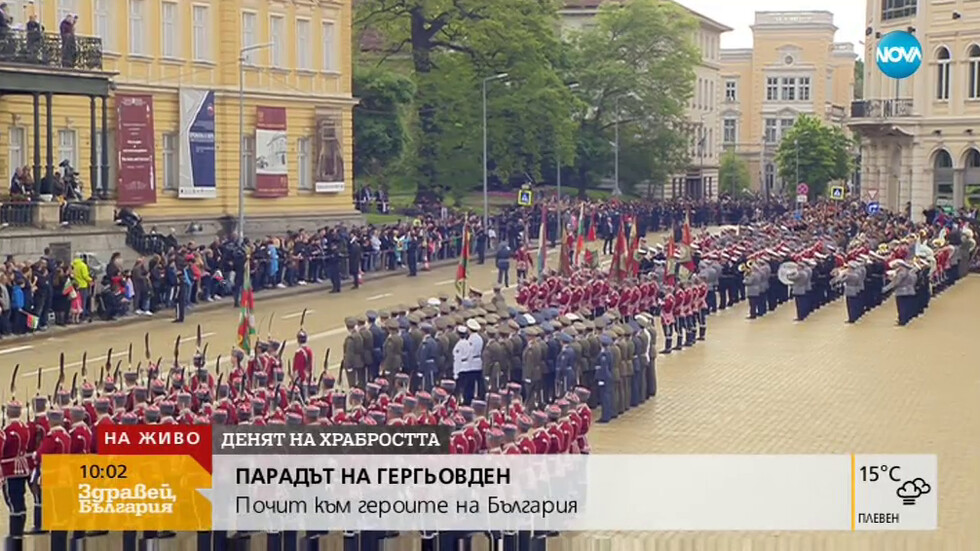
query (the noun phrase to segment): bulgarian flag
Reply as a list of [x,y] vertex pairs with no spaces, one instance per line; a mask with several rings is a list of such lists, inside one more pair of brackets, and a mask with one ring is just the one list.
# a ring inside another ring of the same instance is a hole
[[26,322],[28,330],[37,330],[39,326],[40,318],[37,316],[27,311],[26,316]]
[[636,258],[636,253],[639,247],[639,240],[637,219],[634,217],[631,226],[630,236],[628,241],[629,253],[625,263],[626,267],[623,271],[629,276],[634,276],[638,273],[639,263]]
[[559,271],[561,275],[566,277],[570,276],[572,272],[571,263],[571,240],[568,232],[567,227],[563,227],[560,248]]
[[580,207],[580,212],[578,218],[577,238],[575,250],[575,266],[582,266],[584,259],[584,252],[586,240],[585,234],[586,230],[584,206],[584,201]]
[[543,279],[543,276],[546,265],[547,251],[547,208],[542,204],[541,222],[539,232],[538,270],[539,279]]
[[598,220],[598,216],[594,213],[591,218],[591,221],[588,232],[587,241],[588,243],[595,242],[597,239],[596,231],[597,231]]
[[690,212],[686,211],[685,220],[682,229],[682,243],[686,246],[690,247],[692,243],[692,238],[690,222]]
[[625,278],[624,265],[624,257],[627,253],[626,238],[624,234],[624,227],[625,219],[621,216],[619,225],[618,232],[612,259],[610,266],[610,277],[616,281],[621,281]]
[[676,245],[673,236],[670,236],[667,247],[664,280],[668,284],[674,284],[677,269],[675,257],[676,251]]
[[257,332],[255,319],[253,314],[254,304],[254,293],[252,287],[250,273],[250,260],[246,260],[244,267],[244,280],[241,295],[240,305],[241,309],[237,337],[237,345],[247,356],[251,354],[251,341]]
[[470,231],[468,221],[464,226],[462,240],[461,254],[457,268],[456,281],[455,283],[457,298],[461,301],[465,299],[468,291],[467,286],[467,271],[470,252]]

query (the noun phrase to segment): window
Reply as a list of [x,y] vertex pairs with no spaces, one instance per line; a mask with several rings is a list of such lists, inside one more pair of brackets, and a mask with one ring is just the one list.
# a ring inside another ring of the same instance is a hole
[[775,166],[771,163],[767,163],[764,170],[765,174],[765,188],[767,193],[773,189],[775,184]]
[[882,20],[885,21],[906,17],[916,16],[917,0],[883,0],[882,5]]
[[798,92],[797,96],[799,101],[810,101],[810,96],[811,84],[810,77],[800,77],[798,80]]
[[[256,14],[249,12],[242,12],[241,47],[243,49],[251,47],[256,44]],[[255,50],[243,53],[243,63],[249,65],[254,65]]]
[[781,81],[782,82],[781,91],[781,99],[784,101],[795,101],[796,97],[796,77],[783,77]]
[[773,101],[778,100],[778,93],[779,89],[778,82],[778,78],[774,77],[767,77],[766,82],[766,101]]
[[715,105],[715,91],[714,80],[708,82],[708,90],[709,92],[708,97],[708,109],[714,109]]
[[708,131],[707,150],[708,148],[708,157],[712,157],[714,154],[714,145],[713,128],[709,128]]
[[296,21],[297,56],[296,65],[297,69],[309,70],[313,70],[312,57],[312,44],[310,39],[311,33],[311,25],[309,20],[301,19]]
[[980,99],[980,46],[976,45],[972,45],[969,50],[969,82],[968,95],[969,99]]
[[336,43],[335,28],[333,22],[324,22],[322,25],[322,62],[324,71],[335,71],[337,62],[336,57]]
[[210,15],[208,6],[196,5],[193,9],[193,51],[195,60],[209,61],[211,57],[211,46],[209,40]]
[[76,132],[73,130],[66,129],[58,131],[58,156],[55,161],[60,164],[60,162],[67,160],[74,169],[78,171]]
[[176,58],[180,56],[179,49],[178,31],[179,25],[179,16],[178,5],[174,2],[165,1],[161,5],[162,33],[161,39],[162,43],[162,56],[168,58]]
[[[77,0],[58,0],[57,5],[57,15],[59,24],[63,20],[70,15],[74,15],[78,13],[77,4]],[[41,20],[40,15],[37,20]]]
[[284,44],[285,32],[284,17],[275,15],[270,17],[270,36],[271,40],[270,57],[270,66],[277,68],[284,68],[285,64],[284,59]]
[[26,153],[26,132],[24,128],[20,127],[9,127],[9,156],[8,154],[10,174],[2,176],[11,176],[16,168],[27,166]]
[[311,159],[312,157],[312,140],[308,137],[298,139],[297,155],[299,176],[298,185],[298,190],[309,191],[314,189],[313,182],[313,171]]
[[165,133],[163,136],[163,189],[166,191],[174,191],[178,190],[179,184],[178,144],[178,134],[174,133]]
[[255,190],[256,171],[255,158],[255,135],[251,136],[244,136],[242,139],[242,160],[241,165],[244,172],[244,188],[248,190]]
[[779,122],[779,138],[781,139],[787,135],[789,130],[793,127],[795,123],[795,119],[781,119]]
[[725,102],[737,102],[737,82],[733,80],[729,80],[725,82]]
[[146,55],[145,40],[144,12],[145,4],[145,0],[129,0],[129,54]]
[[949,100],[950,94],[950,85],[951,75],[950,71],[951,63],[951,58],[949,50],[942,46],[937,53],[937,59],[938,63],[937,68],[937,99],[943,101]]
[[723,122],[723,143],[728,144],[735,144],[737,141],[737,120],[733,118],[726,118]]
[[102,39],[103,50],[113,51],[115,47],[113,40],[112,13],[109,8],[109,2],[112,0],[95,0],[94,9],[94,28],[96,35]]
[[777,133],[777,119],[767,118],[765,121],[764,142],[768,144],[772,144],[776,143],[778,138]]

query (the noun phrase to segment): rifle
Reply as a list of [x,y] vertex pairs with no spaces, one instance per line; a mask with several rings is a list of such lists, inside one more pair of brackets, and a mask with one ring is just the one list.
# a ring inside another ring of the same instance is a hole
[[77,385],[78,373],[76,372],[73,376],[72,384],[70,392],[70,397],[77,406],[77,398],[76,400],[77,392]]
[[132,343],[129,343],[128,347],[127,356],[128,367],[131,368],[132,366],[132,352],[133,348]]
[[150,337],[149,332],[146,332],[144,336],[144,353],[145,359],[149,362],[151,358],[150,345]]
[[202,341],[202,331],[201,326],[199,323],[196,328],[196,349],[199,350],[201,349]]
[[219,376],[220,377],[221,376],[220,363],[222,357],[219,353],[215,361],[215,374]]
[[65,375],[64,352],[60,353],[59,366],[59,373],[58,378],[56,384],[54,388],[54,395],[57,395],[58,390],[60,389],[65,379]]
[[173,363],[174,367],[179,367],[179,353],[180,347],[181,337],[182,336],[178,335],[175,341],[173,352],[174,359]]
[[305,318],[307,313],[307,309],[305,307],[301,314],[300,323],[300,330],[302,330],[304,326],[305,322]]

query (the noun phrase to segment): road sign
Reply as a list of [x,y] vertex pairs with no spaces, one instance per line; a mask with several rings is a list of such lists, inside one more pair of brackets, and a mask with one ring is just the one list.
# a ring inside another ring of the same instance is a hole
[[879,192],[879,190],[875,189],[869,189],[868,191],[867,189],[868,201],[869,201],[873,202],[878,200]]
[[807,202],[808,198],[806,194],[798,194],[796,198],[796,202],[800,204],[808,203]]
[[866,210],[869,215],[875,215],[879,213],[881,209],[880,203],[876,201],[875,202],[871,202],[867,204]]
[[834,186],[830,188],[830,198],[839,201],[844,200],[845,196],[845,188],[842,186]]
[[809,191],[808,185],[805,183],[800,183],[797,187],[797,193],[800,195],[807,195]]
[[528,207],[533,205],[533,193],[531,190],[523,189],[518,192],[518,205]]

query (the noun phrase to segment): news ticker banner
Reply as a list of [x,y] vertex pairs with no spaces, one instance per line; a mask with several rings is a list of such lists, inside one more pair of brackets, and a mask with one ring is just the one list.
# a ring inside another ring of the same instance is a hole
[[158,426],[111,427],[99,434],[99,455],[48,455],[42,461],[43,523],[46,530],[302,531],[351,530],[436,531],[456,530],[639,531],[682,530],[702,531],[933,530],[937,529],[938,467],[936,455],[448,455],[449,432],[443,427],[264,427]]

